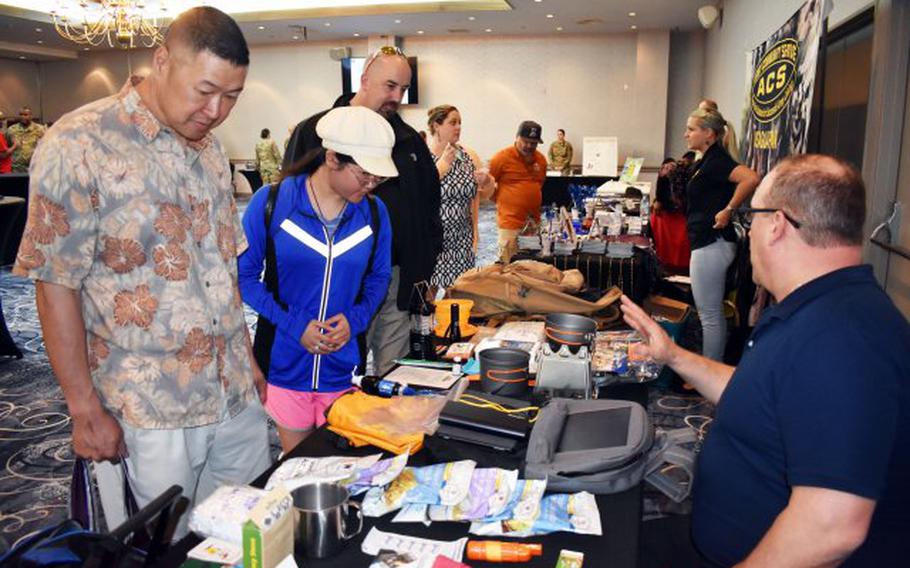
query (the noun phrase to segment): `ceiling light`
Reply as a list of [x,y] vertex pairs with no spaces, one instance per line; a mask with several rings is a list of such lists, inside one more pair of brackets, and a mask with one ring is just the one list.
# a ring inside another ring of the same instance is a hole
[[629,12],[628,15],[630,17],[634,17],[636,16],[636,12]]
[[43,29],[39,27],[36,27],[34,32],[41,33],[43,32]]
[[551,19],[555,17],[554,16],[553,14],[546,14],[546,17]]
[[418,29],[417,34],[423,35],[421,34],[424,34],[424,30],[419,30]]
[[637,25],[632,25],[631,24],[630,29],[635,30],[637,30]]
[[403,23],[401,19],[396,19],[395,21],[394,19],[394,23],[399,24]]
[[353,37],[360,37],[360,33],[355,32],[353,35],[355,36]]
[[475,16],[469,16],[468,19],[469,21],[473,21],[477,19],[476,18]]
[[266,29],[265,26],[260,25],[256,27],[259,29],[257,30],[264,30]]
[[57,33],[66,39],[76,43],[96,46],[106,43],[111,47],[118,47],[126,49],[137,47],[151,47],[162,44],[164,40],[164,20],[170,18],[165,8],[152,12],[146,9],[144,0],[98,0],[91,2],[80,0],[77,4],[60,2],[59,7],[50,11]]
[[538,3],[542,2],[542,0],[535,0],[536,3]]
[[558,31],[563,31],[563,27],[561,26],[559,26],[555,29]]
[[490,33],[493,31],[491,28],[487,28],[486,27],[485,32]]
[[292,37],[293,40],[298,40],[299,38],[299,36],[295,35],[293,36]]
[[39,44],[43,44],[44,43],[43,40],[39,40],[41,39],[37,40],[38,45]]
[[331,26],[331,22],[325,22],[324,25],[325,27],[329,27]]

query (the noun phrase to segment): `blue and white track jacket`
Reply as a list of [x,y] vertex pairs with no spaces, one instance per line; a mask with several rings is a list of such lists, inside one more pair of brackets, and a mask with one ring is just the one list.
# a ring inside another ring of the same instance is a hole
[[[370,223],[370,208],[367,198],[356,204],[349,203],[331,241],[307,196],[305,174],[284,179],[280,186],[269,229],[274,242],[278,269],[279,298],[288,306],[286,311],[275,301],[262,279],[265,260],[266,240],[264,212],[268,197],[268,186],[259,189],[253,196],[243,217],[243,227],[250,247],[239,256],[239,282],[242,299],[253,309],[275,324],[277,329],[271,355],[268,382],[282,388],[304,391],[334,392],[350,387],[350,377],[359,360],[356,336],[365,331],[386,295],[391,275],[391,226],[385,205],[376,197],[379,216],[379,235],[374,235]],[[324,320],[343,312],[351,327],[351,340],[337,352],[327,355],[311,355],[299,342],[310,320]],[[371,274],[364,276],[374,238],[378,238]],[[357,295],[363,280],[363,297],[356,303]]]

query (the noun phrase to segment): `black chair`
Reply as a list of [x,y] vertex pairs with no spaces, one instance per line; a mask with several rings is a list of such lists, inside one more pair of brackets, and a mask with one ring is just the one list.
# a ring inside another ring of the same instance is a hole
[[178,521],[190,502],[182,494],[182,486],[174,485],[167,490],[118,527],[108,533],[113,539],[129,546],[132,551],[129,560],[121,565],[149,567],[154,566],[157,560],[167,552]]

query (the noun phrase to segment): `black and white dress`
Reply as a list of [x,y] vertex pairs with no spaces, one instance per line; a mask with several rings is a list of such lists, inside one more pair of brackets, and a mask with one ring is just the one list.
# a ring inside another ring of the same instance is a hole
[[[472,159],[463,149],[459,148],[454,161],[445,176],[441,178],[441,200],[440,213],[443,229],[443,248],[438,257],[431,283],[442,288],[450,287],[460,275],[475,266],[475,253],[473,247],[473,239],[474,225],[472,213],[472,203],[477,193],[476,181],[474,177],[475,169]],[[438,156],[433,155],[434,161],[438,160]]]

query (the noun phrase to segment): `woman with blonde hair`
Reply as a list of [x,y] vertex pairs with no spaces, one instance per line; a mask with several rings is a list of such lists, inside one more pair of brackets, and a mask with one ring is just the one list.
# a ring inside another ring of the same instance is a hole
[[[729,155],[738,163],[742,163],[737,140],[733,126],[726,122],[723,138],[723,145]],[[719,113],[718,106],[715,100],[706,98],[699,103],[698,108],[704,110],[711,110]]]
[[440,177],[441,197],[440,215],[443,226],[443,248],[438,257],[431,284],[446,289],[464,272],[474,267],[478,237],[477,228],[480,197],[487,198],[493,193],[495,182],[486,170],[476,152],[460,143],[461,127],[461,114],[453,105],[444,104],[431,108],[428,112],[428,127],[430,136],[427,141]]
[[749,199],[759,182],[758,175],[751,169],[734,161],[724,148],[722,143],[727,122],[717,111],[698,108],[689,115],[685,136],[689,149],[702,152],[702,159],[696,162],[686,189],[687,203],[687,230],[691,247],[690,268],[692,290],[703,331],[703,356],[722,362],[726,340],[726,323],[723,313],[723,301],[726,271],[734,259],[736,234],[731,224],[733,211]]

